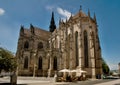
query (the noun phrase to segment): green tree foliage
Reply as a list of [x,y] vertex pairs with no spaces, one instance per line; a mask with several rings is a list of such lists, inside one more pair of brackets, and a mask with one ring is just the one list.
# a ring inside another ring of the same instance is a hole
[[15,58],[12,52],[9,51],[5,49],[0,47],[0,72],[3,70],[7,72],[9,71],[12,72],[10,71],[15,71],[17,67],[17,63]]
[[102,60],[102,68],[103,74],[108,75],[110,71],[109,67],[103,59]]

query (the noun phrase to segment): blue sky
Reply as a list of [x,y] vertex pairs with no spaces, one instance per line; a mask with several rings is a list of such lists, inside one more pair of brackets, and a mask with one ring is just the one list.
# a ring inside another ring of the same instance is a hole
[[100,40],[102,51],[102,55],[105,60],[111,69],[118,69],[118,64],[120,61],[120,17],[120,0],[0,0],[0,46],[1,46],[15,53],[17,48],[17,43],[19,35],[20,26],[23,25],[24,25],[25,28],[29,28],[31,23],[35,26],[48,30],[51,17],[51,12],[54,11],[55,19],[57,27],[60,16],[63,19],[68,18],[72,12],[73,16],[75,14],[79,11],[80,5],[82,5],[82,10],[87,14],[89,8],[92,18],[94,13],[96,14],[98,26]]

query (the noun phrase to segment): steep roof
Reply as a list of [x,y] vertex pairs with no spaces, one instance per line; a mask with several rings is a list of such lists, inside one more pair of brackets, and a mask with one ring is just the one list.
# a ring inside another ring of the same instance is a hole
[[75,19],[79,17],[89,17],[83,12],[81,11],[83,10],[80,11],[72,17],[74,18],[72,19]]
[[29,37],[32,35],[32,31],[31,30],[35,31],[34,32],[34,35],[37,37],[41,38],[45,40],[49,40],[47,39],[49,38],[51,33],[50,32],[37,27],[33,26],[33,28],[30,27],[29,29],[25,28],[24,29],[24,36]]

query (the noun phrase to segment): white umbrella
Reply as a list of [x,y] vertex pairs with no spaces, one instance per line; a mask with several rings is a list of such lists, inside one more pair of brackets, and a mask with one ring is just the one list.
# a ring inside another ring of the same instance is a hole
[[71,72],[75,72],[84,73],[88,73],[86,71],[78,69],[75,69],[70,71]]
[[88,73],[86,71],[82,70],[79,71],[82,73]]
[[77,72],[77,70],[72,70],[69,72]]
[[81,76],[82,74],[86,74],[88,72],[80,69],[77,69],[76,76]]
[[70,70],[68,69],[63,69],[58,72],[70,72]]
[[78,69],[77,72],[82,73],[87,73],[87,71],[81,70]]

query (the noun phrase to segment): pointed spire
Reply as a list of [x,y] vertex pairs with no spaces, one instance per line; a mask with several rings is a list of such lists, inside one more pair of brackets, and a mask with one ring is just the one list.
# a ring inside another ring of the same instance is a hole
[[34,27],[31,23],[30,25],[31,33],[34,34]]
[[90,10],[88,8],[88,16],[90,19]]
[[81,13],[82,9],[82,5],[80,5],[80,10],[79,10]]
[[54,12],[52,12],[52,19],[54,22]]
[[82,6],[80,4],[79,14],[80,18],[82,14]]
[[33,26],[34,25],[30,24],[30,28],[33,28]]
[[21,24],[21,29],[19,30],[23,31],[24,30],[24,26],[22,25]]
[[65,21],[67,24],[67,18],[66,16],[66,21]]
[[24,33],[24,26],[22,24],[20,30],[20,35],[23,35]]
[[94,20],[97,24],[96,16],[94,12]]
[[72,12],[71,15],[69,19],[72,19],[73,15],[72,17]]
[[61,18],[59,18],[59,26],[61,23]]
[[52,12],[51,23],[50,21],[49,31],[52,32],[56,29],[56,27],[54,19],[54,12]]

